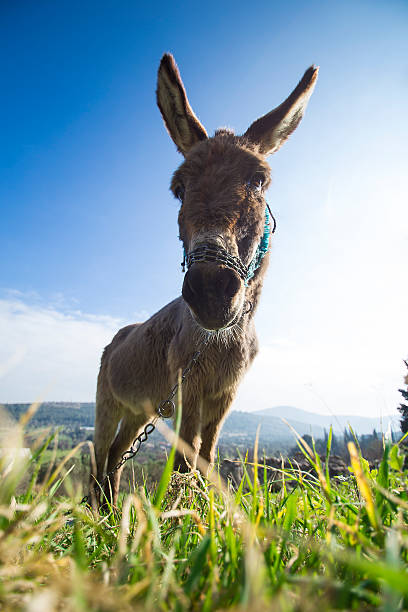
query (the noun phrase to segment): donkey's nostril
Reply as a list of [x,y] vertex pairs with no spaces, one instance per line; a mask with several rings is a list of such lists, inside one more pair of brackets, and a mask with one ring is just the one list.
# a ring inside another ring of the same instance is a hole
[[224,274],[224,284],[223,291],[225,296],[229,298],[233,298],[238,292],[240,288],[241,284],[239,277],[231,270],[223,270]]
[[187,301],[186,302],[191,304],[194,300],[201,283],[201,276],[197,270],[193,269],[187,272],[184,279],[182,291],[183,298]]

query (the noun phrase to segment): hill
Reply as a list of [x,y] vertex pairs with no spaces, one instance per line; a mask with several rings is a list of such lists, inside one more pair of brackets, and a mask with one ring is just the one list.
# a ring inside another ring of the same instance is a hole
[[[40,406],[29,422],[29,427],[34,428],[47,427],[51,425],[57,426],[74,427],[91,427],[94,425],[95,407],[95,402],[86,403],[58,402],[43,402]],[[29,402],[19,404],[3,404],[4,407],[15,420],[19,420],[22,415],[27,412],[30,406]]]
[[[243,442],[247,439],[254,440],[257,428],[261,425],[259,437],[260,441],[269,442],[284,442],[293,441],[293,434],[287,425],[282,422],[282,417],[286,419],[299,435],[311,434],[317,439],[324,437],[324,430],[329,430],[331,423],[336,434],[342,433],[349,422],[358,435],[371,434],[374,428],[378,432],[387,431],[390,419],[393,431],[399,431],[399,420],[397,415],[388,415],[382,419],[382,424],[379,418],[372,418],[350,415],[330,416],[312,413],[290,406],[276,406],[269,409],[254,412],[232,411],[228,416],[223,426],[220,440],[221,444]],[[72,428],[79,427],[92,428],[94,424],[95,410],[95,403],[45,402],[38,409],[29,424],[30,428],[46,427],[52,425]],[[28,409],[31,404],[5,404],[5,408],[14,419],[18,420]]]
[[[283,423],[280,417],[266,414],[232,411],[227,418],[222,429],[221,442],[235,442],[239,438],[250,438],[254,440],[258,426],[261,425],[260,434],[260,439],[271,442],[278,441],[293,441],[293,435],[287,425]],[[49,426],[80,427],[92,428],[94,424],[95,410],[95,403],[44,402],[38,409],[29,423],[29,428],[36,428]],[[323,436],[323,428],[315,424],[312,429],[310,424],[305,421],[297,420],[292,420],[291,424],[300,435],[313,432],[316,438]],[[14,419],[18,420],[28,409],[31,404],[5,404],[5,408]]]
[[[241,436],[254,440],[258,426],[260,425],[259,437],[260,441],[276,442],[294,442],[294,437],[293,433],[287,425],[283,423],[280,417],[264,414],[232,411],[227,418],[223,426],[220,439],[221,444]],[[308,423],[294,420],[289,423],[293,426],[299,435],[312,434],[312,428]],[[314,424],[313,429],[313,435],[317,438],[322,438],[324,435],[324,428]]]
[[[342,433],[349,423],[355,432],[359,435],[371,434],[375,428],[376,432],[387,432],[390,421],[392,431],[399,431],[399,417],[397,414],[391,415],[386,415],[381,418],[366,417],[353,415],[323,415],[302,410],[292,406],[277,406],[267,409],[255,412],[254,414],[264,417],[279,418],[284,417],[292,426],[296,428],[295,422],[307,424],[316,438],[320,437],[320,430],[324,429],[328,430],[332,424],[334,433]],[[309,431],[304,433],[311,433]]]

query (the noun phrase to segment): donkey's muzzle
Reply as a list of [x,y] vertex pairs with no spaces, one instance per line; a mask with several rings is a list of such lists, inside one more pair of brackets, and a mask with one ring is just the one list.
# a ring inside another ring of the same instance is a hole
[[203,327],[210,330],[217,330],[228,326],[237,317],[237,312],[240,307],[239,293],[243,285],[242,281],[235,270],[212,264],[200,262],[192,265],[185,275],[182,292],[182,296],[190,308],[198,323]]

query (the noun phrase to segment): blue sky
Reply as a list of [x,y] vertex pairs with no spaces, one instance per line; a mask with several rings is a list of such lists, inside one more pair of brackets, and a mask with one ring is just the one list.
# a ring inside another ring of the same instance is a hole
[[194,110],[209,132],[226,125],[241,133],[256,118],[280,103],[288,95],[311,62],[320,65],[320,77],[302,124],[283,149],[270,159],[273,181],[268,197],[279,224],[257,322],[262,351],[243,388],[235,408],[252,409],[291,403],[309,410],[343,412],[391,411],[399,399],[396,390],[402,383],[402,360],[408,352],[406,270],[408,235],[406,148],[408,133],[405,111],[408,89],[408,6],[405,1],[179,2],[153,4],[130,2],[2,2],[0,9],[1,66],[0,231],[1,331],[4,339],[0,352],[0,400],[67,399],[92,400],[100,350],[118,326],[148,316],[180,293],[182,281],[177,223],[177,206],[168,189],[170,178],[181,159],[164,128],[154,97],[157,67],[164,51],[175,54]]

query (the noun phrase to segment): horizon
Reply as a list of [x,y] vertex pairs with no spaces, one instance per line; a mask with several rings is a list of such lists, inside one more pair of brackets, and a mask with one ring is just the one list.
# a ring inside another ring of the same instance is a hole
[[[342,414],[337,414],[318,412],[299,408],[293,405],[275,405],[264,409],[250,411],[232,407],[229,412],[243,412],[249,414],[265,414],[270,411],[276,410],[280,408],[285,409],[294,409],[297,411],[317,416],[330,417],[334,419],[344,418],[348,417],[359,418],[370,420],[379,420],[389,418],[396,418],[400,419],[402,415],[398,412],[382,414],[378,416],[369,416],[361,414],[350,414],[346,413]],[[95,400],[88,401],[72,400],[44,400],[46,401],[22,402],[0,402],[0,407],[7,407],[9,405],[25,405],[30,406],[39,403],[39,409],[42,405],[51,404],[55,405],[62,404],[66,405],[66,404],[80,407],[81,404],[95,404]],[[278,415],[277,418],[281,418]]]
[[315,414],[397,415],[408,349],[408,292],[404,285],[408,255],[408,178],[406,170],[407,123],[399,120],[408,92],[408,5],[400,0],[346,0],[340,4],[295,1],[291,4],[258,2],[257,10],[243,2],[208,3],[198,19],[181,5],[122,5],[112,8],[109,2],[46,1],[38,5],[2,5],[0,31],[4,48],[1,129],[4,141],[0,156],[1,247],[0,268],[0,401],[22,403],[58,396],[67,402],[78,396],[93,402],[101,353],[120,327],[153,314],[181,292],[181,245],[178,239],[177,206],[169,191],[170,176],[182,161],[165,129],[155,102],[156,75],[161,55],[168,50],[175,55],[192,107],[209,132],[228,124],[242,134],[251,122],[284,101],[310,64],[320,65],[319,78],[302,123],[279,152],[269,158],[273,181],[266,197],[277,220],[269,267],[255,320],[261,351],[240,386],[232,410],[251,412],[273,405],[292,405]]

